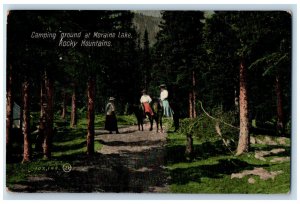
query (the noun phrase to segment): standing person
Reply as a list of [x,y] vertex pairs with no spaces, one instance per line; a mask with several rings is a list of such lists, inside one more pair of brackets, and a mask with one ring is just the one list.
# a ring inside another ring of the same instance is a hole
[[165,84],[161,84],[160,87],[160,100],[162,101],[163,109],[163,114],[167,117],[171,117],[173,116],[173,112],[171,108],[170,107],[168,100],[168,92],[166,88],[166,85]]
[[112,133],[112,131],[116,131],[116,134],[119,134],[117,123],[117,120],[115,112],[115,107],[114,103],[115,99],[114,97],[110,97],[109,100],[109,102],[107,103],[105,111],[107,111],[106,112],[105,129],[108,130],[111,135]]
[[142,95],[140,99],[140,101],[144,108],[144,111],[145,115],[150,114],[152,117],[154,114],[151,108],[150,104],[152,100],[150,96],[147,93],[145,89],[143,90],[142,91]]

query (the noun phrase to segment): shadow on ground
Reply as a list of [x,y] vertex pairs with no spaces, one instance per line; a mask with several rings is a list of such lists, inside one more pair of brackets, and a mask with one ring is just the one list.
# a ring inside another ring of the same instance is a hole
[[[189,167],[184,167],[189,165],[187,164],[182,167],[175,168],[170,170],[171,180],[169,184],[177,184],[181,185],[191,182],[189,181],[201,182],[201,178],[205,177],[212,178],[221,178],[227,175],[245,170],[249,170],[255,167],[266,167],[269,165],[253,165],[246,162],[242,161],[238,159],[220,159],[216,161],[217,163],[209,165],[200,165]],[[207,159],[213,157],[231,155],[231,154],[221,141],[217,141],[215,142],[207,142],[200,144],[194,145],[194,153],[195,159],[192,161],[199,161]],[[168,164],[184,163],[191,162],[186,160],[185,153],[185,145],[175,145],[173,146],[167,146],[166,151]],[[283,154],[289,154],[284,152]]]
[[105,145],[112,146],[143,146],[148,145],[146,146],[158,145],[162,142],[159,140],[147,141],[149,140],[139,141],[128,142],[126,141],[109,141],[109,142],[102,140],[98,140],[100,143]]
[[[231,154],[229,150],[224,146],[223,142],[219,140],[220,141],[212,142],[205,142],[201,144],[194,144],[194,158],[198,160],[202,160],[206,159],[210,157],[225,155],[229,155]],[[172,146],[168,146],[166,147],[167,157],[168,163],[171,164],[182,162],[186,162],[185,152],[186,146],[184,145],[174,145]]]
[[253,169],[255,167],[265,167],[269,165],[253,165],[238,159],[221,159],[220,161],[219,159],[217,164],[207,165],[201,165],[192,167],[184,168],[177,168],[173,170],[170,171],[171,178],[170,184],[178,184],[180,185],[188,183],[191,181],[197,182],[201,182],[201,178],[205,177],[212,178],[221,178],[225,176],[223,175],[230,175],[233,173],[240,172],[240,171]]
[[59,170],[43,172],[43,174],[35,177],[29,177],[27,181],[20,182],[10,188],[11,191],[30,192],[151,192],[150,186],[154,186],[163,187],[166,183],[166,178],[167,176],[164,170],[161,166],[164,161],[162,149],[157,149],[154,153],[152,152],[150,157],[148,151],[121,156],[115,154],[107,155],[96,153],[93,157],[89,157],[82,155],[72,155],[72,157],[63,157],[65,161],[72,165],[72,170],[69,172],[64,172],[60,166]]

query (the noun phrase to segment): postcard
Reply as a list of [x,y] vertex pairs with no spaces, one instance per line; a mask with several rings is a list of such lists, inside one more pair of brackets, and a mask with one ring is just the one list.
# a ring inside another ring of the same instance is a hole
[[291,190],[291,138],[292,12],[273,10],[265,11],[173,10],[9,10],[7,15],[6,40],[6,185],[8,192],[35,193],[72,193],[136,193],[253,194],[288,194]]

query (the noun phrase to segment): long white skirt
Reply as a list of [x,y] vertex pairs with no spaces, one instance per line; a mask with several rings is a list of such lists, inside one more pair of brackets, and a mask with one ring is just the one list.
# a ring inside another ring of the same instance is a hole
[[172,117],[174,113],[169,104],[168,100],[164,100],[162,101],[163,103],[164,116],[168,117]]

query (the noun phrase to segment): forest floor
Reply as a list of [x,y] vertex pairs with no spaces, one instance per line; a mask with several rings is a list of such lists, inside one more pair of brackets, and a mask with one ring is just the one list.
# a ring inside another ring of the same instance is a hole
[[96,151],[95,155],[91,158],[81,154],[71,155],[65,155],[60,158],[60,164],[54,163],[43,163],[37,168],[28,168],[31,173],[27,173],[25,178],[16,183],[9,185],[9,190],[19,192],[168,192],[169,190],[166,184],[168,176],[164,166],[165,160],[165,148],[167,133],[156,133],[156,131],[149,131],[147,125],[143,131],[138,131],[136,126],[130,126],[119,129],[120,134],[109,134],[104,129],[95,129],[95,141],[102,144],[101,149]]
[[117,187],[123,186],[123,192],[168,192],[167,181],[167,173],[165,169],[165,147],[167,134],[162,132],[149,131],[149,125],[145,125],[144,131],[138,131],[136,126],[131,126],[126,128],[120,129],[120,134],[112,135],[102,131],[96,131],[96,140],[99,140],[103,145],[99,153],[106,156],[109,160],[113,161],[113,165],[118,167],[115,170],[120,171],[118,177],[123,179],[116,180]]
[[[228,151],[220,140],[207,140],[203,141],[198,138],[194,138],[194,150],[195,158],[191,161],[187,161],[184,156],[185,146],[185,136],[178,133],[168,133],[168,142],[166,147],[168,162],[166,166],[169,171],[171,178],[168,183],[171,192],[176,193],[219,193],[258,194],[286,194],[290,192],[291,182],[291,165],[290,156],[291,152],[290,139],[291,138],[265,135],[255,135],[251,136],[251,145],[249,153],[238,156],[233,155]],[[237,147],[234,144],[232,148]]]
[[[68,124],[56,122],[58,128],[53,141],[52,158],[45,161],[41,155],[34,153],[31,162],[22,164],[22,146],[17,146],[19,150],[13,153],[18,157],[13,161],[6,164],[6,183],[9,191],[18,192],[134,192],[183,193],[239,193],[243,194],[256,193],[270,194],[279,193],[289,193],[291,185],[291,163],[290,159],[291,151],[291,139],[287,137],[281,137],[265,135],[251,135],[250,152],[237,157],[231,154],[219,138],[206,137],[201,139],[194,136],[194,160],[188,161],[185,156],[186,136],[178,132],[173,132],[169,121],[164,121],[166,133],[158,133],[154,130],[149,132],[149,125],[145,125],[144,131],[138,131],[134,116],[122,116],[118,118],[120,134],[109,134],[103,129],[104,123],[104,116],[97,116],[95,124],[95,154],[89,158],[86,154],[86,120],[80,120],[76,128],[70,128]],[[237,144],[232,144],[233,151]]]

